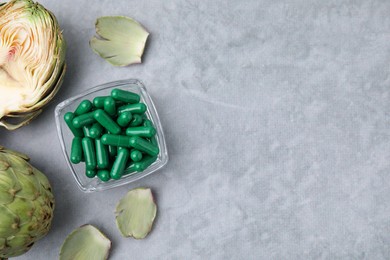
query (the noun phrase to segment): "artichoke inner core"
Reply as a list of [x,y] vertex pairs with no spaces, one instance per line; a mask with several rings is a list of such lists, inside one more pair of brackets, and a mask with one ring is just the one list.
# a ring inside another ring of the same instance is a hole
[[[1,36],[0,43],[0,104],[2,104],[0,108],[0,118],[5,114],[11,111],[20,109],[23,104],[28,104],[34,92],[29,89],[28,78],[29,78],[25,70],[28,66],[22,56],[22,52],[28,50],[31,41],[28,37],[27,33],[24,29],[20,29],[15,31],[13,35],[10,35],[9,39],[3,39],[8,36],[3,34],[3,30],[0,31]],[[11,44],[7,43],[12,40]]]
[[57,65],[62,63],[59,50],[62,48],[59,41],[58,27],[50,13],[45,10],[42,6],[35,4],[31,1],[12,1],[0,7],[0,119],[6,115],[14,113],[21,113],[32,111],[36,105],[49,91],[58,73]]

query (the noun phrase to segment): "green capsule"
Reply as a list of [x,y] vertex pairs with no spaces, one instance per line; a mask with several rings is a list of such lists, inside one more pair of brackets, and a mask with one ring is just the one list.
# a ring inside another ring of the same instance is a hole
[[106,97],[104,96],[97,96],[99,97],[95,97],[93,100],[93,103],[96,108],[104,108],[104,104]]
[[83,126],[82,129],[84,133],[84,136],[87,137],[91,137],[92,138],[90,134],[90,130],[91,126]]
[[128,165],[126,169],[124,174],[129,174],[135,172],[141,172],[148,168],[151,165],[157,160],[157,156],[147,156],[141,161],[137,162],[133,162]]
[[126,129],[126,135],[131,136],[149,137],[155,136],[156,132],[155,128],[151,127],[141,126],[139,127],[130,127]]
[[82,140],[82,147],[84,152],[84,156],[85,160],[86,168],[90,170],[94,170],[95,169],[97,164],[96,161],[96,155],[95,150],[94,143],[92,139],[88,137],[84,137]]
[[144,152],[152,156],[157,156],[159,153],[159,148],[146,140],[140,137],[136,136],[131,136],[129,142],[131,147],[132,147],[142,152]]
[[123,175],[123,176],[126,175],[131,175],[137,172],[136,171],[136,170],[130,167],[128,167],[124,170]]
[[[144,119],[144,121],[143,125],[147,127],[153,127],[153,125],[152,121],[148,119]],[[158,143],[155,135],[149,138],[149,139],[152,144],[156,146],[158,146]]]
[[99,169],[103,169],[108,167],[109,165],[109,158],[108,147],[102,143],[100,139],[96,139],[95,142],[96,154],[97,166]]
[[132,160],[128,160],[128,163],[125,170],[124,171],[123,175],[131,174],[132,173],[136,172],[135,163],[135,162],[130,161]]
[[104,111],[100,109],[94,111],[94,118],[106,129],[110,132],[114,134],[119,134],[121,131],[121,129],[111,117]]
[[111,157],[115,157],[117,154],[117,146],[109,145],[108,146],[109,156]]
[[131,104],[122,106],[118,108],[118,113],[129,112],[131,112],[133,114],[142,114],[146,112],[147,106],[143,103],[139,103],[135,104]]
[[73,119],[73,124],[76,128],[80,128],[84,126],[89,125],[97,121],[95,120],[94,116],[94,112],[88,112],[90,113],[83,114],[78,116]]
[[118,116],[117,121],[118,125],[122,127],[124,127],[128,126],[132,119],[133,118],[131,112],[125,112],[123,113],[122,113]]
[[96,170],[95,169],[93,170],[86,169],[86,176],[89,178],[94,178],[97,174]]
[[74,137],[72,141],[71,152],[71,157],[70,159],[72,163],[77,164],[81,162],[83,156],[82,139],[81,137]]
[[102,143],[106,145],[117,146],[126,147],[130,147],[130,137],[122,135],[104,134],[101,139]]
[[125,167],[129,158],[129,150],[124,148],[125,149],[122,149],[118,150],[118,154],[115,160],[111,169],[110,176],[112,179],[116,179],[117,180],[121,178],[125,169]]
[[149,138],[150,142],[154,145],[158,147],[158,142],[156,136],[153,136]]
[[128,103],[136,103],[140,102],[140,97],[138,94],[127,91],[126,91],[119,89],[114,89],[111,91],[111,95],[114,99]]
[[90,127],[89,132],[90,137],[96,139],[94,138],[98,138],[102,134],[104,129],[103,128],[99,123],[95,123]]
[[131,161],[137,162],[141,161],[143,157],[142,153],[139,151],[135,149],[133,149],[132,151],[131,149],[130,158],[133,160]]
[[143,160],[134,163],[134,169],[138,172],[144,171],[146,169],[151,165],[157,160],[157,156],[146,156]]
[[143,126],[148,127],[154,127],[154,126],[151,120],[149,120],[144,114],[144,117]]
[[87,112],[91,111],[93,107],[92,103],[88,100],[83,100],[78,106],[75,111],[74,113],[76,116],[87,113]]
[[83,137],[84,135],[83,130],[78,128],[74,127],[73,123],[74,115],[72,112],[67,112],[64,116],[64,120],[75,137]]
[[142,116],[138,114],[134,114],[133,117],[133,118],[129,125],[131,127],[140,126],[142,124],[143,120]]
[[119,107],[125,105],[126,103],[122,101],[115,100],[116,107]]
[[110,116],[114,116],[115,115],[117,111],[116,110],[116,105],[115,100],[111,97],[106,97],[104,103],[104,109]]
[[98,170],[97,175],[101,181],[106,182],[110,180],[110,174],[108,170],[101,169],[103,170]]

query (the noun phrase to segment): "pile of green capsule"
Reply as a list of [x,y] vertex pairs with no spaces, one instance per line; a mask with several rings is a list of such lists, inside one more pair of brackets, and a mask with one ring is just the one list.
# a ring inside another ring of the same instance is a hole
[[118,180],[126,173],[141,172],[155,162],[159,153],[159,147],[155,136],[156,132],[152,122],[147,118],[145,114],[147,107],[144,103],[140,103],[140,95],[119,89],[113,89],[110,96],[103,96],[95,97],[92,102],[89,100],[83,100],[78,106],[74,112],[69,112],[64,115],[64,119],[74,136],[72,143],[70,159],[72,163],[77,164],[81,162],[85,162],[86,168],[86,177],[93,178],[96,176],[101,180],[105,182],[111,179]]

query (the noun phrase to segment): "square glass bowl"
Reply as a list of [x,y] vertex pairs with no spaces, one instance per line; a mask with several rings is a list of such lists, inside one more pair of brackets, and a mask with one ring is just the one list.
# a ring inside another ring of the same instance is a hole
[[[112,188],[131,183],[144,177],[160,169],[167,164],[168,160],[167,150],[165,140],[161,123],[154,105],[151,98],[143,84],[139,80],[133,79],[125,80],[112,82],[97,86],[81,94],[66,100],[57,105],[55,111],[55,117],[58,136],[61,144],[62,150],[68,165],[78,185],[82,191],[87,192],[101,191]],[[156,130],[156,137],[160,151],[156,161],[142,172],[135,172],[128,174],[124,174],[120,180],[110,180],[107,182],[103,182],[98,178],[88,178],[85,174],[85,163],[73,164],[70,160],[71,146],[73,137],[74,137],[64,120],[65,113],[74,111],[81,101],[87,99],[91,101],[98,96],[109,96],[113,88],[117,88],[136,93],[141,97],[140,102],[147,104],[147,110],[145,114],[149,120],[151,120]]]

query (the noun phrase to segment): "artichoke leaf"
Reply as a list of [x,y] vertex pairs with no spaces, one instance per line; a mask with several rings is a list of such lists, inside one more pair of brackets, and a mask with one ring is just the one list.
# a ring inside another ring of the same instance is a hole
[[86,259],[103,260],[107,259],[111,246],[111,241],[100,231],[92,225],[84,225],[74,230],[66,239],[63,244],[61,248],[60,255],[60,260],[82,260]]
[[22,225],[31,221],[35,208],[34,204],[32,202],[22,198],[15,198],[14,203],[7,205],[7,208],[20,218],[20,224]]
[[[19,128],[28,124],[39,115],[42,111],[43,110],[39,110],[37,111],[23,115],[21,115],[17,116],[21,118],[20,122],[16,123],[11,123],[7,121],[5,117],[0,120],[0,126],[4,127],[8,130],[15,130]],[[12,115],[11,117],[13,117]]]
[[10,239],[7,239],[7,245],[11,247],[20,246],[18,245],[23,245],[25,247],[29,246],[30,247],[33,245],[28,245],[32,242],[32,238],[30,236],[26,235],[16,235],[18,236],[14,236]]
[[24,154],[13,150],[8,149],[4,148],[6,147],[0,146],[0,152],[7,152],[9,154],[17,156],[22,158],[26,160],[27,162],[29,159],[29,157],[28,156]]
[[0,238],[0,250],[4,249],[6,246],[6,239],[4,238]]
[[24,198],[30,200],[34,200],[40,196],[41,190],[38,188],[42,185],[40,185],[38,180],[36,179],[34,175],[30,175],[20,174],[18,176],[18,180],[23,188],[17,192],[15,196],[20,198]]
[[41,185],[45,190],[49,190],[50,192],[51,188],[50,184],[46,176],[40,172],[38,171],[33,167],[31,167],[35,170],[34,173],[35,177]]
[[0,237],[6,238],[15,234],[19,231],[19,218],[14,214],[6,207],[2,205],[0,205],[0,216],[2,217],[0,223]]
[[25,159],[20,157],[16,154],[12,154],[7,157],[8,159],[8,163],[13,166],[11,170],[14,172],[14,171],[18,171],[18,173],[21,173],[27,175],[33,174],[32,173],[33,170],[31,166],[27,167],[24,166],[25,160]]
[[131,18],[123,16],[105,16],[97,19],[95,26],[96,28],[96,32],[99,37],[93,37],[90,42],[91,49],[114,66],[126,66],[135,63],[141,63],[141,59],[149,33],[138,22]]
[[1,154],[0,152],[0,170],[3,171],[7,170],[8,169],[10,165],[8,161],[6,156]]
[[142,239],[146,237],[151,230],[157,211],[157,207],[154,201],[152,193],[149,188],[138,188],[130,191],[121,199],[117,206],[116,211],[116,220],[117,226],[124,237],[133,237],[137,239]]

